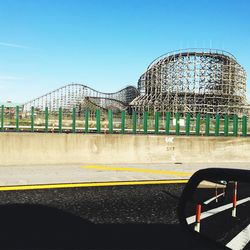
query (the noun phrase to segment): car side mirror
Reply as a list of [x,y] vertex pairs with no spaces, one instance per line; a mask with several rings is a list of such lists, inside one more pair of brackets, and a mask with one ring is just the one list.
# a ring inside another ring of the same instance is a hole
[[211,240],[219,246],[231,249],[245,249],[250,248],[250,170],[227,169],[219,168],[211,168],[209,169],[204,169],[197,172],[192,176],[184,189],[178,207],[178,214],[181,224],[193,233],[199,234],[200,238],[205,238]]

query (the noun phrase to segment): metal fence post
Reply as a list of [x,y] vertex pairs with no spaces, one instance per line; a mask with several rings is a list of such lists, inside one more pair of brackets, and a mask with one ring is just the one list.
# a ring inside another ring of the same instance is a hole
[[47,134],[48,130],[48,115],[49,117],[48,111],[48,107],[45,107],[45,131]]
[[148,113],[149,112],[145,111],[143,117],[143,119],[144,123],[143,121],[144,127],[143,125],[144,133],[145,134],[149,133],[148,132]]
[[19,106],[16,106],[16,132],[20,131],[19,130]]
[[196,116],[196,128],[195,132],[196,136],[199,136],[200,134],[200,114],[199,112]]
[[136,134],[137,130],[136,132],[137,129],[136,126],[137,128],[137,115],[135,111],[133,111],[132,114],[132,128],[133,134]]
[[165,132],[168,136],[170,133],[170,114],[171,116],[170,112],[167,112],[166,115],[166,121],[165,128]]
[[205,130],[205,135],[208,136],[210,135],[210,115],[208,114],[206,114],[205,123],[206,121]]
[[31,132],[34,132],[34,108],[32,105],[31,110]]
[[101,115],[100,110],[101,109],[97,109],[96,112],[96,125],[97,133],[100,133],[101,131],[101,120],[100,113]]
[[124,134],[125,132],[125,111],[122,111],[121,114],[121,133]]
[[73,107],[72,112],[72,133],[76,133],[76,109],[77,108]]
[[176,135],[180,135],[180,130],[179,119],[180,115],[177,111],[176,116]]
[[112,110],[108,110],[108,119],[109,133],[113,133],[113,114]]
[[89,125],[88,127],[89,123],[89,112],[87,109],[85,112],[85,133],[88,133],[89,131]]
[[59,124],[59,133],[62,133],[62,107],[60,107],[59,110],[59,122],[58,120]]
[[242,118],[242,136],[246,137],[247,135],[247,118],[248,117],[244,116]]
[[220,116],[218,113],[216,116],[215,131],[215,136],[219,136],[220,130]]
[[229,119],[227,114],[225,114],[224,117],[224,136],[228,136],[229,126]]
[[238,135],[238,117],[239,116],[235,115],[233,117],[233,135],[236,136]]
[[185,127],[186,133],[185,133],[188,137],[190,134],[190,121],[191,117],[190,113],[187,113],[186,116],[186,125],[185,123],[186,126]]
[[4,105],[2,105],[1,108],[1,131],[4,132]]
[[155,134],[157,134],[159,133],[159,113],[157,110],[155,113],[155,124],[154,128],[155,132],[154,130]]

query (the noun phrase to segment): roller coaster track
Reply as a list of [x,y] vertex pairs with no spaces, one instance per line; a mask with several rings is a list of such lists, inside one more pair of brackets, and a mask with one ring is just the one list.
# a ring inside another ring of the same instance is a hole
[[237,61],[235,57],[230,53],[222,50],[212,49],[204,49],[192,48],[181,50],[173,51],[162,55],[151,62],[146,71],[140,78],[138,82],[138,90],[141,94],[130,103],[133,110],[142,113],[146,111],[151,112],[157,111],[162,113],[169,112],[173,114],[179,113],[184,116],[188,113],[195,117],[198,112],[203,116],[210,114],[213,116],[225,114],[242,116],[243,115],[248,115],[250,111],[246,96],[246,71]]
[[102,98],[94,97],[90,97],[89,100],[90,101],[94,104],[98,105],[98,102],[100,106],[98,106],[106,110],[107,110],[113,105],[118,108],[122,110],[127,108],[127,104],[121,101],[110,98]]
[[23,104],[22,109],[23,112],[29,112],[33,106],[37,110],[44,110],[47,106],[49,111],[57,111],[60,107],[65,110],[69,110],[76,106],[78,111],[90,106],[95,106],[101,108],[105,110],[110,107],[117,108],[121,110],[129,106],[130,102],[139,95],[138,90],[132,86],[128,86],[124,88],[119,91],[112,93],[106,93],[98,91],[92,88],[82,84],[73,83],[66,85]]

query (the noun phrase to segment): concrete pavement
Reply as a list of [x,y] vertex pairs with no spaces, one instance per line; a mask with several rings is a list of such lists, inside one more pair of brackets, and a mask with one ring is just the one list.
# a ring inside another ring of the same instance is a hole
[[62,164],[54,165],[23,165],[0,166],[0,186],[19,185],[45,184],[64,183],[98,182],[127,181],[150,180],[162,180],[189,179],[191,175],[199,169],[212,167],[233,168],[250,169],[250,163],[219,163],[215,164],[211,163],[179,163],[177,164],[170,163],[166,164],[155,163],[149,164],[97,164],[84,164],[61,165]]

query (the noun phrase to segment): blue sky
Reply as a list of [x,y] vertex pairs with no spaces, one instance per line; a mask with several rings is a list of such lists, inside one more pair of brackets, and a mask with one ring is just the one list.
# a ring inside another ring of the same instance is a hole
[[[248,76],[250,76],[250,0],[201,0],[197,1],[191,0],[79,0],[0,0],[0,102],[10,100],[17,102],[24,102],[69,83],[74,82],[86,84],[96,89],[109,92],[116,91],[129,84],[136,85],[139,77],[153,59],[166,52],[182,48],[195,47],[206,47],[226,50],[235,55],[239,63],[246,69]],[[250,85],[246,89],[250,97]]]

